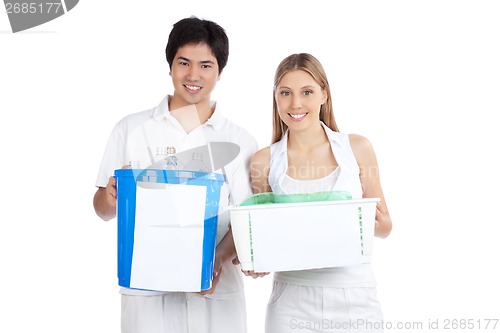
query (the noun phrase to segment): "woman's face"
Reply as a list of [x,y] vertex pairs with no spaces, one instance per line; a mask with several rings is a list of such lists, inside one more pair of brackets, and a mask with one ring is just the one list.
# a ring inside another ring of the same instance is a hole
[[275,90],[275,98],[279,115],[283,122],[292,130],[298,130],[307,128],[312,124],[317,125],[319,120],[319,114],[321,105],[326,101],[327,95],[316,82],[311,75],[304,71],[300,70],[294,70],[284,75]]

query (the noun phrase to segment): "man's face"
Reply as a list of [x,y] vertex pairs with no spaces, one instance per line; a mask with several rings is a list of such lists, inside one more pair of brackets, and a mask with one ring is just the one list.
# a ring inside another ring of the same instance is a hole
[[220,78],[217,60],[212,53],[208,45],[204,44],[190,44],[179,48],[174,58],[170,72],[174,87],[174,95],[171,104],[177,108],[195,104],[201,107],[209,107],[210,103],[210,96],[217,82]]

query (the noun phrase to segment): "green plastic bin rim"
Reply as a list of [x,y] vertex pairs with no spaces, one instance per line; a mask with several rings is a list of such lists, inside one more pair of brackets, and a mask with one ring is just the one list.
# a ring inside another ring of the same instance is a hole
[[239,206],[241,207],[268,204],[299,203],[316,202],[328,201],[347,200],[352,199],[351,193],[346,191],[328,191],[324,192],[318,192],[303,194],[276,194],[269,192],[255,194],[248,198],[242,203]]

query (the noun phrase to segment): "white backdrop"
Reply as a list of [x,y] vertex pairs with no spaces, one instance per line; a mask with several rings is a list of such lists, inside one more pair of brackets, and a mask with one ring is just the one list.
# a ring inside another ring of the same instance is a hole
[[[123,116],[155,106],[171,89],[164,49],[172,23],[191,14],[216,21],[226,29],[230,39],[230,60],[213,97],[225,101],[227,116],[253,133],[262,147],[269,144],[271,128],[271,97],[273,73],[280,60],[291,53],[308,52],[318,57],[329,74],[336,117],[341,131],[362,134],[372,141],[379,160],[383,186],[395,228],[389,238],[375,242],[374,268],[378,281],[379,297],[392,331],[415,331],[420,322],[425,333],[431,321],[443,329],[447,319],[472,320],[471,331],[484,330],[487,319],[500,318],[500,294],[498,266],[500,220],[498,208],[500,182],[498,151],[500,140],[496,117],[500,107],[500,8],[498,1],[398,1],[278,1],[252,2],[206,1],[174,2],[166,1],[82,0],[71,12],[55,20],[22,33],[11,34],[6,13],[0,13],[0,140],[4,194],[2,198],[0,242],[1,332],[119,332],[120,305],[116,275],[116,219],[105,223],[95,215],[92,205],[95,181],[105,143],[114,124]],[[271,282],[270,276],[260,280],[246,279],[249,322],[249,333],[263,332],[264,313]],[[408,329],[395,329],[404,324]]]

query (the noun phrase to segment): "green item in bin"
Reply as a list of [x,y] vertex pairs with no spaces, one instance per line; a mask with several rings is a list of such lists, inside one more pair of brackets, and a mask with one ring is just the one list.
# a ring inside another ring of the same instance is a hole
[[269,192],[255,194],[245,200],[240,206],[247,206],[267,204],[292,203],[307,202],[330,201],[341,200],[345,200],[352,199],[350,192],[344,191],[330,191],[326,192],[318,192],[303,194],[276,194]]

